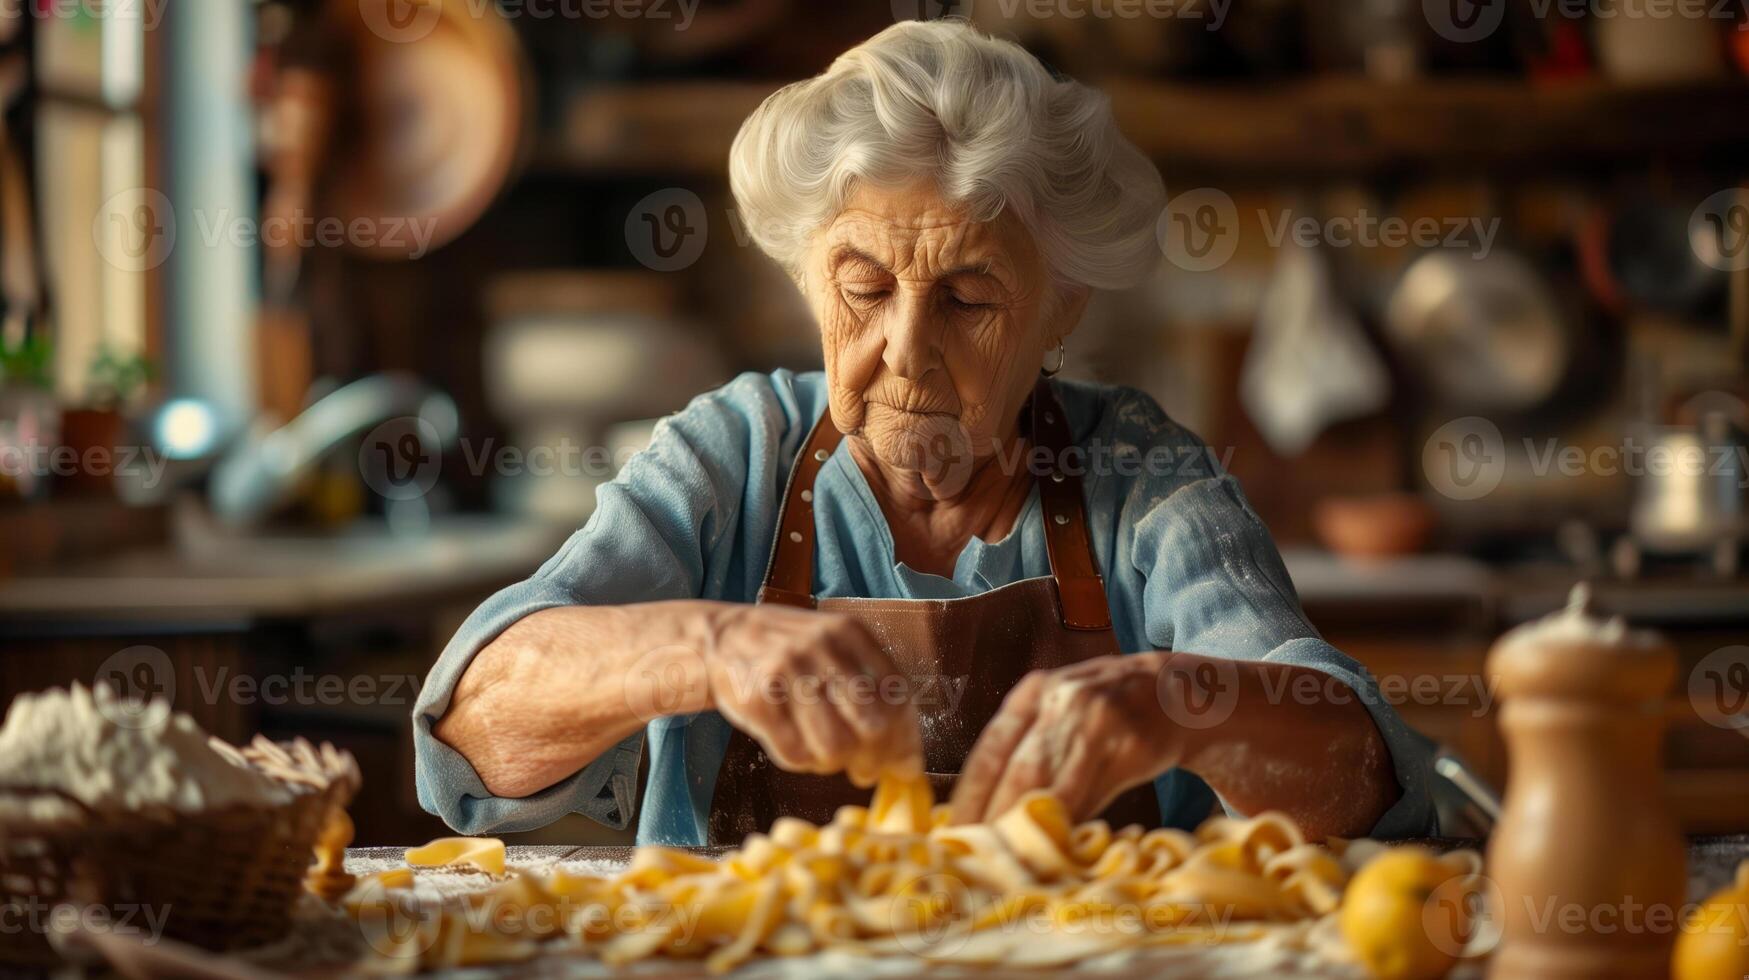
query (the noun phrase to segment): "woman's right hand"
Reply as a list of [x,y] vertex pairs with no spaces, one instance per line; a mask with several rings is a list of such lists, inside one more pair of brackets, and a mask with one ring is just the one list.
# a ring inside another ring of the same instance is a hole
[[844,615],[781,606],[737,604],[717,607],[711,617],[706,665],[712,706],[737,728],[754,738],[777,765],[791,771],[826,774],[844,771],[857,785],[870,785],[885,771],[915,772],[921,769],[920,731],[908,679],[899,673],[862,624]]

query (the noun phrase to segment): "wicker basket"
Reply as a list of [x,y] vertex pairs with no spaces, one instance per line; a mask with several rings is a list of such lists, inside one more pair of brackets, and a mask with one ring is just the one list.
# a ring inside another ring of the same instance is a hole
[[213,745],[235,763],[260,770],[294,790],[291,802],[271,807],[231,806],[191,815],[162,812],[98,813],[56,792],[29,793],[10,788],[1,795],[11,804],[60,799],[62,815],[48,819],[30,817],[25,806],[7,806],[0,820],[0,900],[42,917],[0,932],[0,963],[41,967],[59,960],[46,927],[51,907],[64,904],[113,916],[131,915],[133,927],[146,929],[145,911],[163,924],[163,935],[214,950],[238,949],[271,942],[285,936],[312,857],[312,847],[334,807],[345,808],[361,783],[353,756],[324,743],[319,750],[300,739],[283,747],[259,738],[245,750],[214,740]]

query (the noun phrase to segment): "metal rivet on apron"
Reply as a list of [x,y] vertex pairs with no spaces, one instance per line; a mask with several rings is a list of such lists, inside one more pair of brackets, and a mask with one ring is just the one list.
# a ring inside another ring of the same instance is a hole
[[1056,483],[1060,483],[1064,481],[1065,477],[1063,473],[1059,471],[1055,471],[1051,473],[1051,480]]
[[1067,515],[1059,513],[1054,518],[1055,523],[1059,525],[1064,525],[1068,523],[1069,519]]
[[814,452],[814,459],[821,462],[825,462],[829,457],[828,451],[821,449]]
[[799,531],[791,531],[788,536],[792,542],[799,543],[803,540],[803,536]]
[[805,489],[801,493],[801,499],[805,502],[811,502],[814,498],[813,491]]
[[1055,423],[1056,420],[1053,412],[1046,411],[1043,416],[1045,422],[1050,423]]

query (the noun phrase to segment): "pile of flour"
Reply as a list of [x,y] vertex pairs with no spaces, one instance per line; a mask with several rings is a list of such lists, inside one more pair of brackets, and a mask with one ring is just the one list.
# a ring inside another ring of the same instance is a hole
[[[107,686],[99,684],[94,690],[75,683],[71,688],[22,695],[14,700],[0,730],[0,797],[7,790],[57,790],[104,814],[169,809],[184,815],[234,804],[269,806],[288,802],[292,795],[285,786],[251,769],[235,765],[208,744],[208,735],[186,714],[175,712],[162,700],[143,705],[117,698]],[[6,811],[55,820],[73,809],[55,797],[14,797]]]

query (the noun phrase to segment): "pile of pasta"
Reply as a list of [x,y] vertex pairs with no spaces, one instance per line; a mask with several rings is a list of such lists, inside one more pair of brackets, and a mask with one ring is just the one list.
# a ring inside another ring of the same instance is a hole
[[991,824],[949,827],[926,782],[888,779],[879,784],[869,807],[843,807],[825,827],[786,818],[718,860],[660,846],[639,848],[626,871],[613,876],[506,870],[501,842],[454,838],[408,852],[409,864],[467,866],[499,876],[494,887],[433,909],[421,908],[412,895],[413,873],[404,868],[366,877],[342,900],[373,950],[368,965],[379,972],[400,972],[511,961],[569,948],[618,965],[655,956],[701,958],[712,972],[726,971],[758,955],[791,956],[842,950],[877,956],[903,954],[934,961],[1042,966],[1074,962],[1110,951],[1166,944],[1241,942],[1324,917],[1337,908],[1352,866],[1337,849],[1307,843],[1291,820],[1277,813],[1246,819],[1212,818],[1195,832],[1071,822],[1059,801],[1046,794],[1031,794]]

